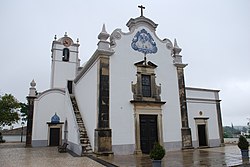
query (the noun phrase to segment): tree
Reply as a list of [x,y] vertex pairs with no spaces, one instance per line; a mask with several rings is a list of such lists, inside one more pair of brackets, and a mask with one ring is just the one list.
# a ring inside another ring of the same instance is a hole
[[16,110],[20,108],[20,104],[13,95],[9,94],[5,94],[4,96],[0,96],[0,126],[5,125],[10,125],[17,122],[20,118],[19,119],[19,115]]
[[21,119],[22,122],[27,121],[28,111],[28,105],[24,103],[19,103],[20,105],[20,109],[22,120]]

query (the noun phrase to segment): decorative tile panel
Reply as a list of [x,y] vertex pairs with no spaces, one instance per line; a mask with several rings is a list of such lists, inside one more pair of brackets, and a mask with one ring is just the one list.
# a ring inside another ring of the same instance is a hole
[[60,120],[59,116],[55,113],[55,114],[51,119],[51,123],[59,123],[60,121]]
[[143,29],[139,31],[138,31],[134,37],[132,41],[131,46],[135,51],[141,52],[145,54],[152,53],[156,53],[157,51],[157,47],[155,42],[151,35],[144,29]]

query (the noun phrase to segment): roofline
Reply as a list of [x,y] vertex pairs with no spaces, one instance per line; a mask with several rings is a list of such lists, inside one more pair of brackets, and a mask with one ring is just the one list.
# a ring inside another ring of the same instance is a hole
[[74,80],[74,83],[77,83],[82,77],[89,69],[96,61],[99,57],[103,55],[104,56],[110,56],[115,53],[113,52],[115,51],[109,50],[111,51],[97,49],[94,53],[82,68],[81,70]]
[[190,87],[186,87],[185,86],[186,90],[190,90],[203,91],[217,92],[220,92],[220,90],[216,89],[212,89],[202,88]]

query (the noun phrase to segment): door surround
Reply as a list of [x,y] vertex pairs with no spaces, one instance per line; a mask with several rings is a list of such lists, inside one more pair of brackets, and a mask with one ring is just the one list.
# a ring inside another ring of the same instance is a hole
[[135,149],[134,154],[142,154],[141,148],[140,129],[140,115],[156,115],[157,117],[157,127],[158,141],[162,146],[163,144],[163,139],[162,120],[162,112],[161,105],[165,104],[165,102],[133,102],[134,104],[134,117],[135,135]]
[[[198,147],[207,147],[209,146],[209,142],[208,138],[209,140],[208,127],[208,121],[206,121],[210,118],[206,117],[199,117],[197,118],[193,118],[195,119],[196,129],[196,135],[198,143]],[[204,146],[200,146],[199,135],[199,131],[198,129],[200,125],[204,125],[205,127],[205,136],[206,144],[208,145]]]
[[63,123],[47,123],[48,125],[48,146],[50,146],[50,132],[52,128],[59,128],[59,145],[62,145],[62,127]]

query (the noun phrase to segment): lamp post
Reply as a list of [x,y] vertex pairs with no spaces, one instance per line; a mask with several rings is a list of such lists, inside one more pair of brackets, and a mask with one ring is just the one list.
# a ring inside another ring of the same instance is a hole
[[23,130],[24,122],[22,122],[21,125],[22,125],[21,134],[21,143],[23,140]]

